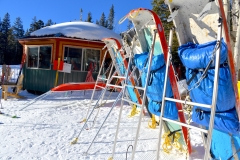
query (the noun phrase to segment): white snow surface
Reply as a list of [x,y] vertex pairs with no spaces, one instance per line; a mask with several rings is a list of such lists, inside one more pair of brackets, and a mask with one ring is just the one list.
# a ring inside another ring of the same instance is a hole
[[75,22],[67,22],[53,25],[45,27],[35,31],[30,34],[32,36],[43,36],[47,35],[58,34],[60,33],[67,37],[78,38],[90,40],[101,40],[104,38],[115,38],[121,41],[121,39],[120,35],[111,30],[108,29],[99,25],[93,23],[87,22],[77,21],[73,21]]
[[[90,100],[92,93],[91,89],[87,91],[57,92],[50,93],[44,97],[37,99],[38,96],[31,94],[25,90],[20,92],[20,95],[26,97],[23,99],[19,99],[8,97],[7,101],[1,99],[0,111],[8,114],[12,116],[16,115],[19,118],[12,118],[4,115],[0,115],[0,133],[1,137],[0,144],[0,160],[7,160],[14,159],[19,160],[25,159],[38,160],[106,160],[111,157],[113,148],[114,139],[116,134],[117,124],[121,104],[119,100],[110,113],[98,135],[97,133],[99,128],[105,119],[114,103],[117,100],[118,92],[106,92],[105,100],[101,103],[105,104],[99,108],[99,113],[93,126],[93,121],[97,114],[98,109],[93,109],[102,91],[96,91],[93,101],[90,105]],[[127,159],[131,159],[131,153],[136,135],[137,126],[139,119],[139,114],[131,118],[128,117],[132,107],[125,103],[123,106],[122,116],[117,139],[116,149],[114,155],[114,160],[125,160],[127,151]],[[142,120],[135,156],[135,160],[152,160],[156,158],[156,153],[159,130],[159,128],[153,129],[148,128],[149,116],[146,114]],[[189,159],[194,160],[203,159],[204,153],[204,148],[200,132],[194,130],[190,130],[191,142],[193,148],[193,152]],[[161,160],[186,160],[186,154],[173,149],[169,155],[161,150],[160,154]],[[92,113],[84,130],[84,123],[80,123],[86,116],[89,108]],[[78,137],[77,143],[72,145],[71,142]],[[91,143],[96,134],[95,142]],[[13,74],[19,74],[17,72]]]

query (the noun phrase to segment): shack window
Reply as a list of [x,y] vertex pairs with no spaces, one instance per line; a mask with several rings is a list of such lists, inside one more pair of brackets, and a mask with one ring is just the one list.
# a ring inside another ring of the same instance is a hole
[[65,47],[64,54],[64,62],[67,63],[71,64],[72,70],[81,71],[81,67],[82,55],[82,48],[75,48]]
[[100,53],[100,50],[90,49],[85,49],[84,52],[84,57],[83,61],[84,61],[83,69],[84,71],[88,71],[89,69],[93,69],[93,72],[98,72],[99,70]]
[[50,46],[28,46],[28,62],[27,66],[30,68],[35,68],[50,69],[51,59],[51,53],[52,47]]
[[89,71],[89,69],[92,69],[94,73],[99,71],[100,51],[101,50],[83,48],[65,47],[64,48],[64,62],[72,65],[72,70],[79,71]]

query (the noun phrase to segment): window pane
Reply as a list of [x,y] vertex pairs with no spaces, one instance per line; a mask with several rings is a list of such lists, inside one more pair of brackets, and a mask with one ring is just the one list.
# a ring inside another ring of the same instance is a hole
[[76,70],[81,71],[81,65],[82,53],[82,49],[80,48],[75,48],[65,47],[64,56],[64,62],[71,64],[72,64],[72,70]]
[[28,67],[37,68],[38,56],[38,47],[28,47]]
[[99,70],[100,53],[100,50],[88,49],[85,50],[84,65],[84,71],[88,71],[90,68],[94,68],[93,69],[94,72],[98,72]]
[[39,68],[41,68],[50,69],[51,55],[51,46],[40,46],[39,59]]

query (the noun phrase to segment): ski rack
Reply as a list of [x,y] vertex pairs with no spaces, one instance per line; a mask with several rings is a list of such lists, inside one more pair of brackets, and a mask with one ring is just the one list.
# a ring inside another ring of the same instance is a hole
[[[119,131],[120,122],[122,114],[123,106],[124,101],[129,103],[132,104],[136,105],[140,107],[140,113],[136,135],[133,147],[132,156],[131,160],[132,159],[134,159],[137,143],[138,140],[141,123],[141,122],[143,115],[144,105],[145,107],[146,95],[147,85],[149,80],[150,74],[150,67],[152,63],[152,59],[154,51],[154,47],[157,33],[157,31],[153,32],[155,33],[153,37],[153,42],[151,47],[151,51],[149,57],[148,62],[147,77],[146,82],[144,87],[140,86],[135,86],[127,85],[128,73],[123,87],[123,92],[121,101],[121,105],[119,114],[117,128],[116,132],[115,137],[112,154],[112,156],[108,159],[111,160],[113,159],[116,147],[116,144]],[[126,90],[127,87],[136,88],[139,90],[143,91],[142,100],[142,104],[133,102],[129,100],[124,97]],[[132,55],[129,57],[128,72],[131,64],[130,63],[132,60],[133,55],[131,49],[131,53],[128,55]],[[127,44],[126,44],[127,46],[129,45]],[[134,45],[133,43],[132,45]]]
[[[129,95],[127,92],[123,92],[124,81],[122,80],[125,80],[125,84],[129,77],[130,80],[131,78],[131,76],[127,76],[131,74],[129,74],[130,68],[129,70],[130,65],[128,63],[127,68],[125,74],[126,75],[121,75],[120,68],[121,66],[126,67],[123,63],[124,63],[126,57],[124,57],[123,61],[119,65],[116,61],[115,55],[113,55],[111,50],[109,48],[114,47],[112,46],[108,46],[109,45],[106,41],[105,43],[108,48],[110,55],[112,59],[112,64],[111,69],[109,75],[107,79],[101,77],[100,74],[98,76],[97,81],[100,80],[107,80],[107,83],[102,93],[99,97],[99,98],[88,117],[85,121],[85,123],[81,130],[79,134],[79,136],[84,128],[85,128],[86,124],[88,121],[94,110],[94,108],[98,107],[99,102],[103,100],[107,88],[112,88],[117,89],[115,88],[121,89],[121,91],[118,95],[115,102],[113,104],[111,108],[105,118],[95,135],[93,139],[88,148],[84,154],[86,156],[97,136],[104,124],[111,112],[118,102],[123,94],[128,98],[125,100],[129,101]],[[111,84],[112,79],[116,78],[114,79],[120,79],[121,85],[122,86],[115,84],[116,85]],[[116,70],[114,74],[112,75],[114,65]],[[119,46],[114,46],[116,49],[120,51]],[[101,73],[102,67],[104,63],[103,62],[101,68],[99,72],[100,73]],[[92,94],[91,101],[92,103],[93,96]],[[105,54],[104,59],[105,61],[106,56]],[[95,90],[95,88],[93,93],[94,95]],[[95,86],[98,87],[96,84]],[[115,75],[118,74],[118,76]],[[96,118],[95,116],[95,118],[94,121]],[[97,82],[95,83],[97,84]],[[131,102],[130,104],[132,104]],[[136,95],[137,97],[137,94]]]
[[[169,73],[170,59],[171,55],[171,51],[172,41],[173,31],[171,30],[169,38],[169,48],[166,67],[166,73],[164,81],[164,88],[163,93],[162,104],[161,113],[159,119],[160,120],[159,129],[158,145],[157,152],[157,160],[159,160],[159,155],[161,143],[161,138],[163,126],[163,121],[166,121],[174,123],[183,126],[200,131],[208,135],[207,137],[207,141],[205,146],[205,150],[204,159],[205,160],[209,159],[210,155],[210,151],[212,135],[212,132],[214,124],[215,113],[216,109],[216,105],[218,89],[218,84],[220,57],[220,50],[221,46],[217,49],[216,54],[215,68],[214,83],[212,102],[212,104],[211,105],[203,104],[181,100],[166,97],[167,81],[167,77]],[[165,107],[165,101],[170,101],[178,103],[203,107],[211,109],[211,113],[209,125],[208,130],[197,127],[187,124],[177,121],[176,121],[163,117],[163,115]],[[221,44],[222,30],[222,21],[220,17],[219,19],[218,32],[217,42],[218,40],[219,45]]]

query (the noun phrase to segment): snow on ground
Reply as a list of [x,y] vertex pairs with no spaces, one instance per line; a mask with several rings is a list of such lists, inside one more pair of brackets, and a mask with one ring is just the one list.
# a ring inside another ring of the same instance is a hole
[[[20,95],[26,97],[23,99],[17,99],[9,97],[6,101],[1,99],[0,111],[9,114],[9,116],[0,115],[0,133],[1,137],[0,144],[0,159],[6,160],[15,159],[20,160],[24,159],[41,160],[105,160],[111,157],[112,153],[114,140],[116,132],[118,117],[120,110],[120,101],[116,104],[92,145],[91,143],[103,122],[106,116],[109,112],[119,93],[117,92],[106,92],[105,99],[102,103],[103,105],[99,110],[99,114],[97,115],[98,109],[94,109],[85,129],[82,130],[84,123],[79,123],[85,118],[89,108],[90,113],[102,91],[96,91],[93,102],[90,105],[90,101],[93,91],[56,92],[44,94],[40,99],[38,95],[30,94],[25,90],[20,92]],[[113,159],[118,160],[131,159],[131,145],[134,145],[138,121],[139,121],[139,114],[131,118],[127,117],[132,109],[128,104],[124,104],[115,153]],[[139,139],[137,145],[135,160],[152,160],[156,158],[156,153],[159,128],[155,129],[148,128],[149,117],[147,114],[142,120]],[[204,153],[203,143],[201,138],[201,134],[197,131],[191,130],[190,133],[193,152],[190,159],[194,160],[203,159]],[[161,151],[161,159],[166,160],[170,160],[174,159],[181,160],[186,160],[186,154],[173,150],[172,154],[167,154]],[[14,72],[11,78],[12,81],[16,81],[19,71],[19,65],[14,66],[10,66]],[[71,145],[72,141],[77,138],[81,129],[82,131],[78,139],[77,144]],[[95,117],[97,117],[95,125],[93,122]],[[15,115],[19,118],[10,118]],[[126,151],[128,151],[127,158],[126,158]]]
[[[94,117],[97,113],[98,109],[94,110],[87,126],[87,130],[83,129],[76,144],[72,145],[70,144],[78,135],[84,123],[80,123],[86,116],[88,107],[92,108],[101,92],[100,90],[96,92],[92,105],[89,104],[92,91],[57,92],[49,94],[45,98],[34,101],[37,96],[29,93],[23,90],[20,95],[25,96],[25,99],[8,98],[7,100],[1,100],[3,109],[0,109],[2,112],[17,116],[20,118],[13,118],[0,115],[0,130],[1,139],[0,144],[0,159],[15,159],[58,160],[83,160],[87,159],[94,160],[105,160],[111,157],[114,139],[116,131],[117,121],[120,109],[120,101],[112,111],[96,138],[94,142],[89,150],[87,155],[85,154],[93,139],[112,105],[115,101],[118,94],[116,91],[111,94],[108,91],[106,96],[109,97],[104,106],[100,108],[95,125],[92,126]],[[114,159],[125,160],[127,149],[129,146],[127,159],[130,159],[131,153],[131,147],[134,143],[134,139],[138,122],[139,115],[129,119],[130,105],[123,105],[123,111]],[[135,157],[136,160],[150,160],[155,159],[156,155],[157,141],[159,129],[148,129],[149,116],[143,116],[140,134]],[[200,133],[196,131],[191,131],[191,140],[194,151],[190,159],[202,159],[204,151]],[[186,159],[185,155],[175,151],[171,154],[167,154],[161,151],[161,159],[166,159],[168,160],[177,159],[181,160]]]

